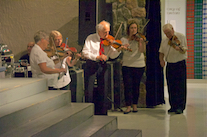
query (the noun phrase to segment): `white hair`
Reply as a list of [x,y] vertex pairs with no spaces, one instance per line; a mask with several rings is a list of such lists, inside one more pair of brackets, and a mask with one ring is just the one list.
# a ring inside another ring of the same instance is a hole
[[96,32],[101,31],[99,30],[103,30],[105,25],[104,24],[108,25],[110,28],[110,23],[104,20],[102,21],[98,24],[96,26]]
[[48,38],[48,36],[47,32],[43,30],[41,30],[37,31],[34,35],[34,39],[35,43],[39,42],[42,38],[44,39]]
[[168,30],[172,30],[173,28],[173,27],[169,22],[167,25],[166,23],[163,27],[163,31]]

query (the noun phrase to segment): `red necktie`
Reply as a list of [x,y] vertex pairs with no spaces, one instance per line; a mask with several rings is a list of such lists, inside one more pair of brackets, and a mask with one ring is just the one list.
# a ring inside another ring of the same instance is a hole
[[100,37],[101,42],[100,43],[99,55],[100,55],[104,54],[103,41],[102,37],[101,39]]

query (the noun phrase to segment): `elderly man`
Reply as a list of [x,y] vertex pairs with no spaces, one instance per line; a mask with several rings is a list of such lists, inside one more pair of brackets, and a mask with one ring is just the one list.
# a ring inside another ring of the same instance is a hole
[[[23,55],[20,59],[21,60],[27,60],[28,62],[29,65],[30,63],[30,58],[29,60],[30,56],[29,58],[31,51],[31,50],[33,47],[35,43],[33,42],[29,42],[27,45],[27,54]],[[25,65],[23,64],[22,64],[23,66]]]
[[[165,24],[163,27],[163,32],[165,33],[166,37],[162,39],[162,40],[159,51],[159,56],[160,64],[163,68],[165,65],[165,61],[166,61],[167,62],[166,71],[167,84],[168,88],[169,97],[169,101],[171,108],[167,111],[170,112],[174,112],[177,114],[181,114],[185,108],[186,102],[186,96],[187,92],[186,85],[186,69],[187,49],[187,42],[186,38],[183,34],[176,32],[174,32],[173,26],[170,24]],[[166,59],[164,61],[164,56],[165,58]]]
[[[84,46],[82,52],[83,56],[87,59],[86,62],[84,70],[85,76],[85,98],[86,102],[93,102],[94,100],[95,106],[95,114],[98,115],[107,115],[107,108],[106,104],[107,92],[110,90],[107,82],[108,80],[108,71],[106,62],[108,58],[109,57],[113,59],[119,56],[121,50],[126,48],[122,46],[117,49],[117,50],[111,46],[105,46],[102,44],[102,40],[107,39],[109,35],[110,29],[110,25],[111,24],[106,21],[101,21],[96,27],[96,33],[92,34],[91,34],[86,38]],[[96,100],[93,99],[94,87],[94,82],[97,77],[97,90],[95,94],[96,96]]]
[[30,64],[30,56],[31,50],[33,47],[35,43],[33,42],[29,42],[27,45],[27,54],[24,55],[18,60],[22,61],[20,63],[22,67],[27,67],[28,73],[28,77],[32,77],[32,74]]

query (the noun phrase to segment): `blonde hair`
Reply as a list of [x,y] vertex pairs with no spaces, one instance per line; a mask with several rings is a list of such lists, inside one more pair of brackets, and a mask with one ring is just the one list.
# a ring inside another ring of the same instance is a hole
[[55,30],[51,31],[51,32],[49,36],[49,45],[52,46],[55,44],[53,43],[55,39],[55,37],[60,36],[62,37],[62,34],[58,31]]

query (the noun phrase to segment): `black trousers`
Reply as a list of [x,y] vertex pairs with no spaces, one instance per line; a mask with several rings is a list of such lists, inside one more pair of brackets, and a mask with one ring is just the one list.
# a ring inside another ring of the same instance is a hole
[[[107,104],[106,102],[107,98],[107,94],[109,90],[108,77],[108,71],[106,62],[97,62],[89,60],[87,60],[85,66],[82,68],[84,68],[85,82],[85,101],[87,102],[94,103],[95,105],[95,115],[107,115]],[[96,78],[97,80],[97,86],[95,89],[97,90],[94,90],[94,84]]]
[[172,109],[179,109],[184,110],[186,105],[187,88],[186,85],[186,61],[184,60],[176,63],[167,63],[166,70],[166,75],[168,90],[169,98],[169,102]]
[[126,106],[131,106],[133,104],[138,104],[139,92],[140,82],[145,69],[145,67],[141,68],[129,67],[124,66],[122,67],[122,71],[124,86],[124,90],[125,100]]

